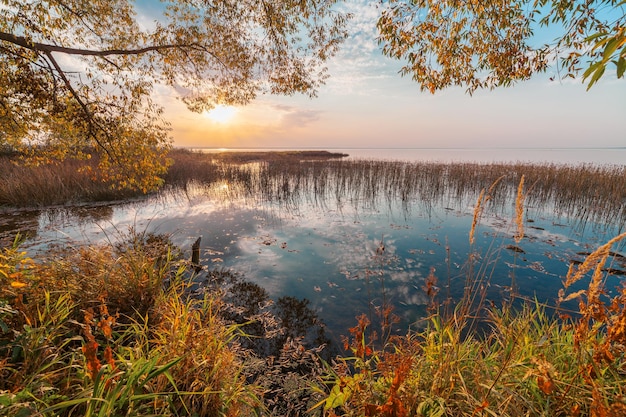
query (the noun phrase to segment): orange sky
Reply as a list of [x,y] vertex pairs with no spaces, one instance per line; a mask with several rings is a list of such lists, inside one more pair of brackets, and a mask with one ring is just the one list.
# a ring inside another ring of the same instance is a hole
[[513,87],[490,91],[479,91],[470,97],[459,87],[432,94],[420,91],[416,83],[397,74],[399,64],[382,56],[376,41],[376,9],[367,2],[354,0],[347,2],[347,7],[356,15],[351,24],[351,35],[339,54],[329,65],[331,78],[319,92],[318,98],[262,96],[246,107],[238,108],[229,122],[218,122],[206,116],[189,112],[173,93],[161,90],[159,99],[166,104],[166,118],[172,122],[172,134],[175,146],[240,148],[263,147],[298,148],[404,147],[565,147],[626,146],[626,135],[623,122],[626,111],[626,80],[616,80],[613,67],[589,92],[580,80],[549,81],[555,70]]

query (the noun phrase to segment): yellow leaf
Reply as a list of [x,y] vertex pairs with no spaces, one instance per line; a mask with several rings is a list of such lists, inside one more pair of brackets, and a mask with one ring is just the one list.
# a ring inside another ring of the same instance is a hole
[[10,285],[14,288],[22,288],[27,286],[27,284],[22,282],[16,281],[12,281]]

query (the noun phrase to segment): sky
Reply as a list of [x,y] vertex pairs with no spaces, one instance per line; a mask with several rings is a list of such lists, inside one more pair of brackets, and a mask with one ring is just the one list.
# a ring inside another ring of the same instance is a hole
[[229,120],[218,120],[210,115],[191,113],[181,101],[175,99],[176,93],[161,89],[156,99],[165,105],[165,116],[171,123],[174,145],[184,147],[244,148],[456,148],[527,147],[531,148],[626,147],[626,79],[616,79],[614,68],[610,68],[600,82],[587,91],[581,80],[549,80],[558,73],[554,69],[508,88],[478,91],[471,96],[462,88],[450,88],[433,94],[420,91],[419,85],[409,78],[399,76],[400,62],[384,57],[376,40],[376,20],[379,13],[371,1],[349,0],[343,5],[354,14],[349,27],[350,35],[339,53],[328,64],[330,78],[313,99],[303,96],[284,96],[262,95],[246,106],[232,109]]

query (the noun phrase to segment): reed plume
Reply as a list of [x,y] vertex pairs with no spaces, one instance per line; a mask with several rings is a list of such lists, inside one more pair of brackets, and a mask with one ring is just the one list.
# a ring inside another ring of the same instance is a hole
[[522,175],[519,183],[515,205],[515,222],[517,227],[517,231],[515,235],[515,242],[518,243],[523,239],[524,235],[523,212],[525,196],[523,190],[524,192],[524,175]]
[[484,209],[484,205],[493,198],[495,188],[500,181],[505,177],[502,175],[493,182],[489,188],[486,193],[484,187],[480,192],[477,203],[474,210],[473,215],[472,225],[470,230],[469,239],[470,244],[473,244],[475,240],[474,238],[475,230]]
[[573,284],[580,280],[585,274],[593,269],[596,271],[602,271],[610,253],[610,250],[613,244],[626,238],[626,231],[608,241],[607,243],[601,246],[589,255],[587,257],[582,264],[581,264],[576,268],[570,267],[565,280],[564,287],[566,289]]
[[479,195],[475,208],[474,208],[472,224],[469,235],[469,240],[470,244],[474,244],[475,238],[474,239],[475,229],[481,216],[484,207],[483,205],[485,197],[485,191],[486,190],[482,189]]

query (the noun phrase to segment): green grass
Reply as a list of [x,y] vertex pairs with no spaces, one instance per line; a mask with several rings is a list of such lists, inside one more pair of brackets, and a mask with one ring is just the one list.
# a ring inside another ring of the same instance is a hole
[[[515,310],[510,302],[498,307],[484,303],[477,288],[488,283],[489,271],[478,264],[467,277],[468,291],[457,306],[445,306],[432,291],[430,313],[419,330],[393,337],[389,329],[394,323],[392,308],[381,308],[377,324],[361,316],[353,329],[346,329],[345,352],[323,362],[324,352],[299,337],[308,330],[289,326],[289,317],[309,317],[306,303],[284,298],[273,305],[262,290],[214,270],[203,295],[195,294],[186,279],[186,263],[165,237],[131,231],[116,243],[47,253],[33,261],[16,243],[0,250],[0,416],[223,415],[465,416],[625,415],[626,404],[626,288],[609,297],[603,289],[606,265],[614,246],[626,239],[624,234],[599,247],[565,278],[561,300],[578,299],[579,310],[555,315],[553,307],[530,301]],[[470,192],[497,206],[517,194],[519,207],[546,199],[556,202],[564,213],[582,213],[588,220],[623,218],[623,207],[614,208],[612,199],[623,199],[623,169],[514,165],[514,176],[509,165],[379,163],[372,161],[277,162],[237,166],[212,162],[193,153],[181,153],[181,164],[187,158],[197,163],[196,182],[240,182],[242,192],[259,192],[285,200],[309,191],[326,195],[344,192],[360,198],[456,198]],[[187,183],[191,162],[186,161],[173,182]],[[570,295],[569,286],[584,279],[589,282],[586,290]],[[250,340],[271,341],[262,350]],[[498,259],[497,254],[483,254],[486,263]],[[480,194],[498,178],[499,186]],[[294,310],[280,315],[273,307]],[[477,319],[481,319],[481,332],[475,331]],[[520,173],[524,175],[524,187],[519,186]],[[237,288],[238,296],[228,292]]]

